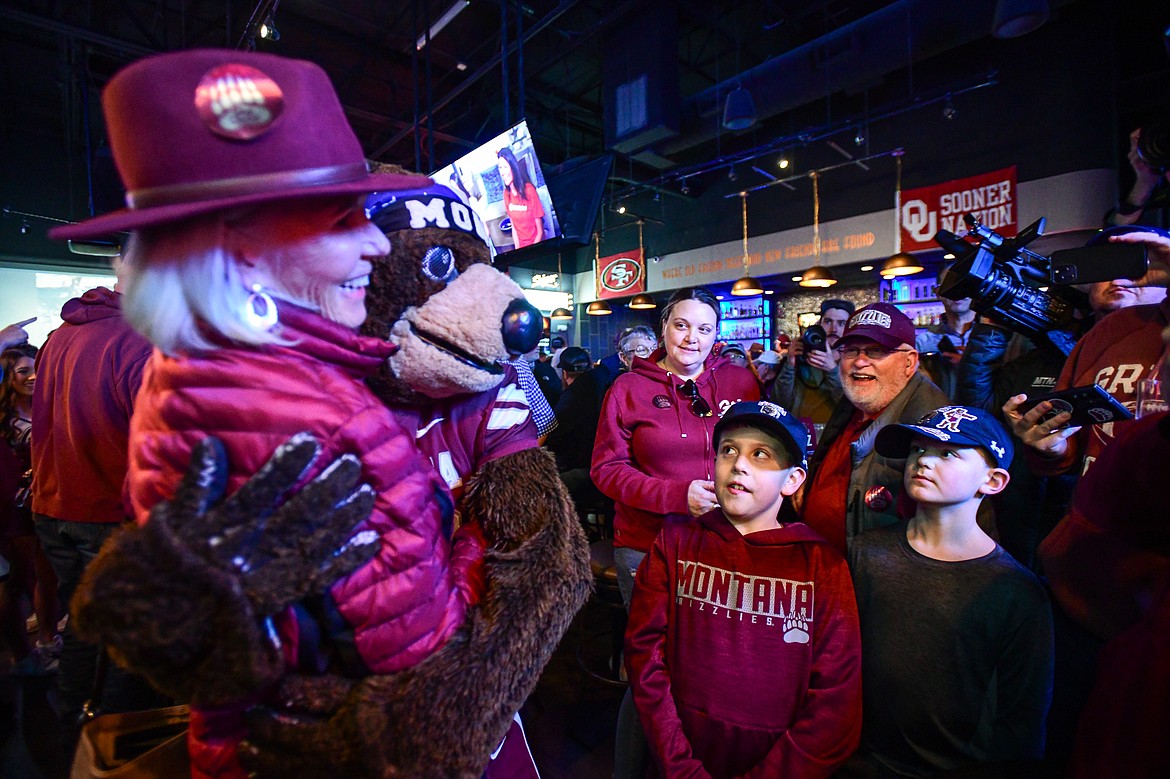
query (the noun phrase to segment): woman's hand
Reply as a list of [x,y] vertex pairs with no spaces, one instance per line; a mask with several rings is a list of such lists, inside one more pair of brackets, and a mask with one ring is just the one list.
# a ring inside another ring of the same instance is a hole
[[1026,394],[1020,394],[1009,398],[1002,408],[1004,418],[1011,426],[1012,430],[1020,440],[1040,453],[1055,459],[1064,455],[1068,447],[1067,439],[1080,430],[1081,426],[1069,427],[1065,426],[1071,418],[1070,412],[1063,412],[1050,416],[1053,407],[1051,403],[1046,401],[1040,403],[1026,413],[1021,413],[1019,406],[1028,399]]
[[688,506],[690,514],[695,517],[699,517],[715,508],[718,504],[716,495],[714,491],[714,482],[707,480],[693,480],[688,487]]

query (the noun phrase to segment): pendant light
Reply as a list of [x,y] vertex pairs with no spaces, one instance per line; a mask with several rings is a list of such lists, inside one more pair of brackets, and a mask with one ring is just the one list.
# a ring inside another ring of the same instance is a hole
[[[639,293],[632,298],[628,305],[629,309],[642,310],[648,310],[658,308],[656,302],[652,296],[646,293]],[[645,255],[643,241],[643,231],[644,219],[640,217],[637,221],[639,238],[639,255],[645,263]]]
[[628,305],[629,309],[644,310],[655,309],[657,306],[655,299],[650,295],[646,293],[639,293],[633,297]]
[[744,275],[734,283],[730,291],[733,296],[753,296],[762,294],[763,290],[758,281],[750,276],[749,265],[748,240],[747,205],[747,192],[743,190],[740,194],[742,205],[742,240]]
[[[568,309],[564,307],[556,307],[550,314],[550,319],[555,320],[571,320],[574,314]],[[557,259],[558,261],[558,284],[559,286],[562,278],[562,259],[560,251],[558,251]]]
[[[588,304],[586,310],[586,314],[593,316],[601,316],[613,314],[612,310],[606,301],[599,299]],[[600,233],[595,233],[595,261],[594,265],[595,285],[595,294],[600,298],[600,282],[599,277],[600,271],[599,267],[600,257]]]
[[883,278],[913,275],[923,271],[924,267],[911,255],[901,251],[901,195],[902,151],[898,150],[894,152],[896,161],[895,218],[895,253],[885,261],[880,272]]
[[814,204],[813,224],[814,236],[813,240],[814,248],[814,265],[802,273],[799,285],[805,287],[826,288],[834,285],[838,282],[830,270],[820,265],[820,250],[821,246],[819,232],[819,174],[816,170],[809,174],[813,184]]

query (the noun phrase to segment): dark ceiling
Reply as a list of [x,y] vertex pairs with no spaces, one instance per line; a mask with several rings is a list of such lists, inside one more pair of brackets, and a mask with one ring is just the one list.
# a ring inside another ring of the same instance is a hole
[[[437,168],[526,114],[540,152],[553,162],[603,151],[603,69],[607,57],[629,56],[607,46],[624,25],[643,25],[671,14],[677,19],[678,89],[682,98],[699,93],[778,55],[824,35],[891,3],[876,0],[778,0],[712,3],[681,0],[675,2],[508,0],[372,2],[368,0],[262,0],[258,3],[200,0],[181,2],[7,0],[0,9],[3,77],[9,92],[3,122],[79,134],[82,88],[100,88],[119,67],[152,52],[207,46],[246,46],[316,61],[329,72],[356,131],[371,157],[412,167]],[[414,44],[453,4],[466,7],[419,52]],[[271,13],[281,36],[276,42],[260,39],[253,29]],[[677,156],[679,164],[702,160],[702,153]],[[634,166],[635,177],[657,173]]]
[[[946,99],[979,81],[929,86],[929,78],[914,84],[913,64],[989,36],[996,0],[731,0],[715,3],[692,0],[470,0],[403,0],[394,3],[365,0],[182,0],[62,2],[58,0],[6,0],[0,10],[0,137],[29,132],[61,140],[74,178],[103,155],[97,95],[114,72],[131,61],[154,52],[205,46],[249,47],[315,61],[328,71],[368,157],[425,171],[435,170],[526,116],[539,154],[546,167],[616,151],[607,200],[612,205],[632,196],[697,198],[716,177],[724,188],[737,170],[758,182],[777,177],[754,162],[764,153],[818,141],[824,165],[868,150],[866,143],[826,145],[826,138],[863,136],[871,118]],[[617,144],[605,126],[613,119],[614,87],[643,69],[659,70],[678,98],[668,101],[667,131]],[[755,95],[759,121],[749,131],[726,131],[719,122],[727,93],[741,82]],[[431,24],[455,5],[463,9],[420,50],[415,44]],[[260,39],[257,27],[271,15],[280,39]],[[888,99],[890,81],[910,78],[901,101]],[[1073,0],[1050,0],[1054,16]],[[591,253],[582,251],[572,263],[589,262]]]

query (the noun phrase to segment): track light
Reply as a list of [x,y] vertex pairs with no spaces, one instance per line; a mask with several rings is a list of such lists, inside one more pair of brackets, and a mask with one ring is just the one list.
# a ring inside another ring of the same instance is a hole
[[954,119],[958,112],[952,101],[950,94],[947,94],[946,101],[943,110],[943,115],[945,119],[950,120]]
[[625,205],[626,204],[622,203],[617,206],[616,211],[619,214],[625,214],[627,210]]
[[280,34],[274,23],[274,16],[270,13],[262,23],[259,28],[259,33],[260,37],[274,42],[280,40]]
[[859,127],[856,131],[856,133],[853,140],[856,146],[860,146],[864,145],[866,141],[866,137],[865,133],[863,129]]
[[682,195],[690,195],[690,188],[688,184],[687,179],[684,177],[681,181],[680,190]]
[[787,169],[790,165],[790,161],[787,157],[782,155],[777,162],[777,166],[782,170]]
[[728,177],[729,181],[734,182],[738,179],[737,174],[734,166],[730,166],[728,173]]

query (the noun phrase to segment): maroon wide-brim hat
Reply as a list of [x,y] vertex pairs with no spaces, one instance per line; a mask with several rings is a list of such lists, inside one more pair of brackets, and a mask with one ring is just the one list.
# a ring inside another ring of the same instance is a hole
[[89,239],[166,224],[223,209],[301,197],[368,193],[381,190],[417,189],[431,183],[427,176],[368,173],[364,155],[325,72],[314,63],[254,52],[206,49],[170,53],[142,59],[119,72],[104,89],[102,103],[113,157],[126,191],[127,208],[49,231],[55,239]]

